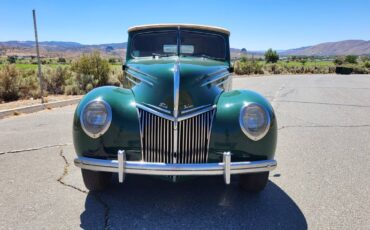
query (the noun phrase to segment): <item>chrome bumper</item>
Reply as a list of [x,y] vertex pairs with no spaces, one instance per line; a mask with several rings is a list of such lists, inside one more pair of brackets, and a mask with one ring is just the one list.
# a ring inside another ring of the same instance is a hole
[[118,151],[118,160],[107,160],[84,157],[79,157],[74,160],[74,164],[78,167],[85,169],[96,171],[113,172],[118,174],[119,182],[123,182],[125,174],[134,174],[168,176],[177,176],[194,175],[198,176],[203,175],[224,175],[225,183],[229,185],[231,174],[237,174],[252,173],[270,171],[276,168],[277,162],[273,160],[248,161],[244,162],[231,162],[231,156],[230,152],[223,153],[223,162],[217,163],[186,164],[176,164],[156,163],[136,161],[126,161],[125,152],[123,151]]

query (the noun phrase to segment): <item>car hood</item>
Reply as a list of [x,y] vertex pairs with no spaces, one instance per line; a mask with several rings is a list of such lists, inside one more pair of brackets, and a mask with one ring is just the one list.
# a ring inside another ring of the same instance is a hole
[[176,88],[178,88],[178,115],[180,116],[188,112],[211,106],[216,102],[223,89],[217,85],[221,81],[225,80],[229,74],[227,70],[228,66],[227,62],[211,60],[206,58],[188,57],[163,57],[159,58],[143,58],[130,60],[126,64],[127,68],[126,73],[129,80],[133,81],[136,85],[132,88],[135,98],[137,104],[149,107],[160,112],[164,112],[176,116],[174,112],[176,105]]

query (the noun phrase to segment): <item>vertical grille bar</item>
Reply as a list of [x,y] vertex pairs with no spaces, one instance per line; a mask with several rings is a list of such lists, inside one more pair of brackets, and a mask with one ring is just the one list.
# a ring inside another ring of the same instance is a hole
[[[212,110],[187,119],[178,121],[177,127],[178,131],[177,142],[177,163],[183,164],[186,163],[205,163],[208,159],[208,150],[211,127],[215,110]],[[141,109],[139,109],[142,150],[143,161],[148,162],[152,162],[173,163],[174,153],[174,122],[158,116]]]

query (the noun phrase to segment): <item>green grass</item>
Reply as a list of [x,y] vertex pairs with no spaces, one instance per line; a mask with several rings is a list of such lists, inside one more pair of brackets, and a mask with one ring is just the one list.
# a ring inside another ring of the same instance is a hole
[[331,66],[335,66],[335,64],[333,62],[329,61],[307,61],[303,66],[303,63],[298,61],[288,61],[290,62],[283,61],[279,61],[278,64],[281,65],[285,65],[289,67],[299,67],[306,66],[310,67],[311,66],[315,67],[315,66],[319,67],[323,67],[325,66],[329,67]]
[[[30,70],[37,70],[38,66],[37,64],[28,64],[20,63],[16,63],[15,65],[17,69],[25,71]],[[41,68],[46,67],[55,68],[59,66],[69,66],[69,64],[43,64],[42,63]],[[0,70],[4,65],[6,64],[0,64]]]

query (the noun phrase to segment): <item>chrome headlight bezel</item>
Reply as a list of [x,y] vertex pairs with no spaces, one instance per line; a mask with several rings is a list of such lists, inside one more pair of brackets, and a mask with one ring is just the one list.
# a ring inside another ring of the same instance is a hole
[[[254,141],[257,141],[262,139],[268,132],[270,128],[271,120],[270,115],[267,109],[263,106],[257,103],[248,103],[241,107],[239,117],[239,122],[241,129],[246,136],[250,139]],[[243,117],[245,113],[247,113],[248,108],[251,108],[252,106],[256,106],[263,111],[264,115],[266,119],[265,124],[262,130],[259,131],[261,132],[255,133],[255,132],[248,129],[244,123]]]
[[[96,99],[89,102],[85,105],[81,111],[80,116],[80,118],[81,126],[84,132],[90,137],[95,139],[101,136],[107,131],[110,126],[112,119],[112,111],[110,106],[108,103],[101,99]],[[94,104],[97,103],[103,105],[105,109],[106,114],[106,118],[101,128],[98,129],[100,130],[96,132],[92,132],[91,130],[89,130],[87,122],[85,119],[85,113],[88,108],[93,104]]]

